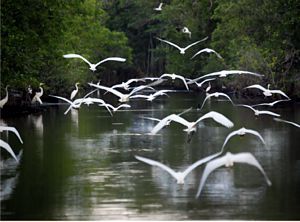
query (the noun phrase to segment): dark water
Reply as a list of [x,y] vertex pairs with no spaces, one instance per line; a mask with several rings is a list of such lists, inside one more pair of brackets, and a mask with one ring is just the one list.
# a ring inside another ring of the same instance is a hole
[[[4,139],[9,142],[16,152],[23,149],[23,156],[17,168],[12,160],[1,167],[1,190],[6,192],[1,196],[1,220],[99,220],[103,219],[190,220],[228,219],[251,220],[300,220],[300,129],[287,124],[275,122],[271,117],[262,117],[256,118],[250,110],[233,106],[227,102],[213,100],[200,112],[194,109],[182,117],[192,121],[211,110],[218,111],[233,121],[236,125],[231,129],[227,129],[211,120],[201,122],[198,129],[189,144],[183,126],[173,123],[154,136],[146,135],[156,123],[141,117],[153,117],[162,118],[171,113],[176,113],[202,102],[202,97],[182,93],[151,102],[137,100],[131,102],[131,110],[118,112],[112,117],[104,110],[96,106],[84,107],[64,115],[65,106],[53,107],[39,115],[34,115],[5,119],[7,125],[17,127],[25,143],[21,145],[14,135],[1,134]],[[251,152],[261,164],[272,182],[272,186],[268,187],[263,177],[255,167],[236,163],[233,168],[221,168],[215,171],[209,176],[199,199],[195,197],[204,166],[198,167],[188,175],[184,185],[177,185],[175,180],[167,173],[159,168],[153,167],[136,160],[133,155],[139,155],[160,161],[177,170],[183,169],[199,159],[219,151],[229,132],[244,127],[258,131],[266,141],[266,148],[255,136],[233,137],[227,145],[227,150],[233,153],[242,152]],[[283,119],[300,122],[300,106],[295,104],[269,110],[282,114]],[[7,159],[8,155],[1,151],[2,159]]]

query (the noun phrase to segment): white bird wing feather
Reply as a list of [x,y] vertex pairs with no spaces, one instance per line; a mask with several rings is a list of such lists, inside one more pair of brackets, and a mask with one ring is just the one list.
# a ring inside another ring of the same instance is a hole
[[92,65],[87,59],[80,55],[76,54],[67,54],[62,56],[65,58],[80,58],[81,59],[91,66]]
[[215,121],[224,126],[228,128],[230,128],[234,126],[233,122],[231,121],[226,117],[224,115],[214,111],[210,111],[212,112],[207,113],[201,117],[196,121],[196,124],[203,120],[203,119],[210,118],[214,119]]
[[251,134],[252,134],[256,136],[261,140],[264,145],[266,144],[264,139],[263,138],[260,134],[260,133],[254,130],[248,129],[245,128],[245,132]]
[[183,125],[187,127],[188,127],[190,126],[190,122],[189,122],[180,116],[179,116],[175,114],[171,115],[170,115],[168,119],[169,120],[174,121]]
[[14,152],[8,143],[7,143],[0,139],[0,147],[2,147],[9,152],[14,159],[18,162],[19,162],[17,157],[16,156]]
[[206,96],[200,108],[200,111],[202,109],[207,99],[215,95],[212,95],[215,93],[211,94],[206,95]]
[[214,50],[209,48],[205,48],[199,51],[195,54],[194,55],[194,56],[190,58],[192,59],[198,55],[204,52],[210,53],[214,53],[217,57],[221,59],[222,58],[221,55]]
[[256,111],[252,106],[243,104],[239,104],[235,106],[240,106],[245,107],[251,109],[254,113]]
[[267,91],[267,89],[261,86],[262,85],[255,84],[247,87],[244,88],[247,89],[252,88],[256,88],[262,90],[263,91]]
[[170,174],[176,179],[177,179],[177,175],[176,172],[167,166],[157,161],[142,157],[135,155],[135,158],[141,161],[153,166],[157,166],[166,171]]
[[168,116],[159,121],[153,128],[150,133],[152,135],[154,135],[159,131],[166,125],[167,125],[167,123],[172,115],[176,115],[174,114],[172,114]]
[[151,97],[148,95],[132,95],[134,96],[130,96],[130,98],[146,98],[147,99]]
[[226,158],[227,157],[223,156],[222,157],[215,159],[207,163],[202,175],[198,189],[196,196],[197,199],[200,195],[203,188],[205,181],[206,183],[207,178],[211,172],[220,167],[226,164]]
[[208,37],[206,37],[201,40],[195,42],[189,45],[182,49],[186,50],[191,47],[199,43],[208,39]]
[[184,49],[175,44],[169,41],[161,39],[157,37],[157,39],[168,44],[172,45],[172,46],[177,48],[177,49],[181,50]]
[[274,118],[275,121],[282,122],[286,123],[291,124],[299,128],[300,128],[300,125],[294,122],[289,121],[278,118]]
[[263,175],[264,176],[267,183],[270,187],[272,185],[271,181],[270,181],[265,172],[259,163],[254,156],[250,153],[239,153],[237,154],[232,154],[233,161],[235,162],[242,163],[246,163],[253,166],[257,167]]
[[113,61],[124,62],[127,60],[125,58],[117,57],[111,57],[107,58],[103,60],[102,60],[96,64],[95,65],[96,67],[101,64],[108,61]]
[[271,93],[276,93],[281,95],[287,98],[288,99],[290,99],[283,91],[279,90],[270,90]]
[[97,88],[108,91],[112,93],[121,98],[125,95],[116,90],[109,87],[106,87],[101,85],[97,85],[92,83],[88,83],[89,85],[94,87]]
[[268,111],[262,110],[264,111],[259,111],[259,114],[264,114],[278,117],[281,115],[270,111]]
[[16,129],[15,127],[0,126],[0,132],[4,131],[2,130],[6,131],[10,131],[14,133],[18,138],[23,145],[23,142],[19,133]]

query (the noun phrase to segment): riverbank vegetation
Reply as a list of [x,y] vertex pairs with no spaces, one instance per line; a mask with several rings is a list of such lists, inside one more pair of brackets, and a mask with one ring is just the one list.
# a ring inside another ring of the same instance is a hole
[[[1,2],[1,93],[8,83],[14,89],[25,90],[29,84],[37,89],[40,82],[45,83],[45,88],[48,93],[61,95],[70,92],[76,82],[81,82],[84,86],[86,82],[102,80],[102,84],[108,84],[118,83],[132,77],[159,76],[164,73],[175,73],[188,77],[195,77],[225,69],[238,69],[264,74],[263,84],[271,83],[272,88],[278,88],[283,90],[293,97],[300,97],[299,52],[299,34],[298,29],[300,21],[299,12],[300,2],[296,0],[280,0],[276,1],[266,0],[200,0],[196,1],[186,0],[163,1],[162,11],[153,10],[160,3],[155,0],[144,1],[138,0],[73,0],[69,1],[53,0],[7,0]],[[76,59],[65,59],[61,56],[68,53],[79,53],[91,61],[97,62],[107,57],[117,56],[127,58],[126,63],[108,63],[98,68],[96,72],[91,72],[85,63]],[[157,37],[185,46],[207,36],[209,40],[199,43],[197,47],[189,49],[185,55],[181,55],[177,50],[159,41]],[[233,78],[223,80],[225,85],[239,89],[254,81],[247,77]],[[214,49],[222,55],[223,59],[219,59],[213,54],[202,54],[191,60],[192,55],[198,50],[206,47]],[[184,27],[188,27],[191,32],[191,38],[180,30]]]

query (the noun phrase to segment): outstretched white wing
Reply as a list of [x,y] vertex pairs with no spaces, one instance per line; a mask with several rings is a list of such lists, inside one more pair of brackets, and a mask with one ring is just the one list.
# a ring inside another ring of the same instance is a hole
[[14,133],[15,133],[15,134],[18,138],[23,145],[23,142],[20,135],[19,136],[19,132],[15,129],[17,128],[14,127],[0,126],[0,132],[5,131],[10,131]]
[[0,147],[1,147],[8,151],[17,162],[19,162],[17,157],[16,156],[14,152],[8,143],[7,143],[0,139]]
[[113,61],[124,62],[127,60],[125,58],[117,57],[110,57],[108,58],[107,58],[103,60],[102,60],[96,64],[95,63],[95,67],[96,67],[101,64],[108,61]]
[[259,114],[271,115],[272,116],[278,117],[281,115],[270,111],[266,111],[262,110],[264,111],[259,111],[258,110]]
[[222,59],[221,55],[214,50],[209,48],[205,48],[199,51],[195,54],[194,55],[191,59],[192,59],[198,55],[204,52],[211,53],[217,54],[216,55],[217,57],[221,59]]
[[206,37],[201,40],[195,42],[185,47],[184,50],[186,50],[191,47],[199,43],[208,39],[208,37]]
[[153,135],[154,135],[159,131],[166,125],[167,125],[171,117],[171,116],[175,115],[176,116],[175,114],[172,114],[166,117],[159,121],[161,122],[157,123],[151,131],[150,134]]
[[224,156],[213,160],[209,162],[208,162],[203,172],[200,182],[198,190],[196,196],[197,199],[200,195],[207,178],[211,172],[220,167],[224,165],[225,165],[226,161],[226,157]]
[[285,93],[280,90],[270,90],[271,93],[276,93],[281,95],[285,97],[290,100],[290,99]]
[[216,93],[208,94],[204,100],[200,109],[200,111],[203,107],[207,99],[213,96],[216,97],[221,96],[225,97],[234,105],[233,101],[231,99],[227,94],[218,92],[214,92]]
[[294,122],[289,121],[277,118],[274,118],[274,120],[280,122],[284,122],[295,126],[299,128],[300,128],[300,125]]
[[116,90],[109,87],[104,86],[96,84],[90,83],[88,83],[89,85],[94,87],[97,88],[108,91],[112,93],[121,98],[125,95]]
[[135,155],[135,158],[141,161],[153,166],[157,166],[166,171],[170,174],[176,179],[177,179],[177,175],[176,172],[167,166],[157,161],[156,161],[146,158]]
[[172,45],[172,46],[177,48],[177,49],[181,50],[184,49],[175,44],[169,41],[161,39],[157,37],[156,36],[157,39],[168,44]]
[[244,88],[247,89],[252,88],[256,88],[262,90],[263,91],[267,91],[267,89],[261,86],[262,85],[255,84],[247,87]]
[[232,157],[233,162],[244,163],[254,166],[258,168],[265,178],[266,181],[268,185],[269,186],[273,185],[267,176],[265,172],[259,163],[254,156],[250,153],[239,153],[237,154],[233,154]]
[[180,116],[179,116],[175,114],[171,115],[170,115],[168,120],[174,121],[179,123],[187,127],[189,127],[191,123],[186,120]]
[[89,64],[90,67],[92,65],[87,59],[80,55],[76,54],[67,54],[62,56],[65,58],[79,58],[86,62],[88,64]]
[[196,122],[196,124],[203,120],[203,119],[210,118],[214,119],[215,121],[228,128],[230,128],[234,126],[233,122],[228,119],[228,118],[221,114],[217,112],[213,111],[212,111],[208,113],[199,118]]
[[261,106],[273,106],[278,103],[281,102],[286,101],[290,101],[290,99],[282,99],[284,100],[279,100],[269,103],[263,103],[252,105],[252,107]]

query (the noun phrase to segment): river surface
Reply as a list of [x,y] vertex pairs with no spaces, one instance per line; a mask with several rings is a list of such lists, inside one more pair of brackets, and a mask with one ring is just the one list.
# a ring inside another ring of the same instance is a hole
[[[300,220],[300,129],[284,123],[275,122],[272,117],[266,116],[255,117],[252,111],[246,108],[236,107],[225,101],[210,100],[200,112],[195,109],[196,105],[203,102],[203,95],[183,93],[172,93],[170,97],[166,97],[152,101],[135,100],[130,102],[131,108],[118,112],[112,117],[102,108],[95,105],[83,106],[79,111],[73,110],[64,116],[67,106],[62,105],[50,107],[40,114],[3,119],[6,124],[17,128],[24,142],[22,145],[13,134],[1,133],[1,137],[11,145],[16,153],[23,149],[23,154],[18,166],[1,150],[2,157],[1,176],[1,220],[8,220],[122,220],[262,220]],[[231,131],[244,127],[260,132],[266,143],[266,147],[256,136],[233,137],[226,146],[226,150],[233,153],[244,152],[251,152],[261,165],[272,182],[272,186],[268,186],[263,177],[255,167],[244,164],[236,164],[231,168],[221,167],[210,174],[198,199],[195,198],[205,165],[198,167],[187,176],[184,185],[180,185],[165,171],[157,167],[153,167],[135,159],[134,154],[159,161],[176,170],[184,170],[187,166],[204,157],[219,152],[226,137]],[[190,107],[195,108],[182,116],[191,121],[212,110],[222,113],[235,124],[230,130],[209,119],[200,122],[198,129],[188,144],[183,125],[172,123],[153,136],[147,135],[157,122],[142,117],[151,117],[162,118],[172,113],[178,113]],[[286,104],[267,109],[281,114],[283,119],[300,123],[300,104]]]

